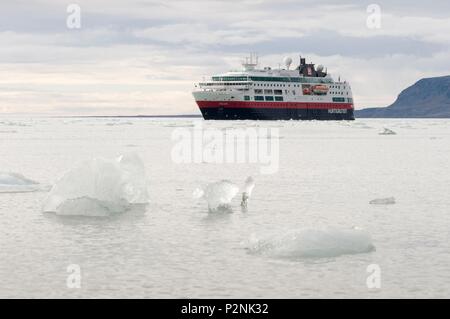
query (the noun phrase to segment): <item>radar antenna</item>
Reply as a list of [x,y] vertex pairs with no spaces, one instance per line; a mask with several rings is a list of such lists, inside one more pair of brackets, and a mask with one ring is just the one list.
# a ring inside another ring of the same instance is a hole
[[291,65],[293,61],[292,58],[288,57],[285,57],[284,59],[284,63],[287,69],[288,70],[289,70]]

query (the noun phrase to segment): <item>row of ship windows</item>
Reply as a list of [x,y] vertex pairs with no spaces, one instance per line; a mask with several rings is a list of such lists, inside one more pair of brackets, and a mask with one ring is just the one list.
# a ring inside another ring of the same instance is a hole
[[[255,83],[252,85],[256,86],[261,87],[291,87],[291,84],[264,84]],[[231,86],[245,85],[247,83],[242,83],[225,82],[220,85]],[[213,86],[218,84],[212,82],[208,82],[206,83],[200,83],[201,86]],[[330,86],[330,88],[341,89],[341,87],[339,86]],[[298,84],[292,84],[292,87],[300,87],[300,85]],[[248,84],[251,85],[253,84]]]
[[[236,83],[230,82],[226,82],[224,83],[220,83],[220,85],[230,86],[245,85],[247,84],[245,83]],[[200,83],[201,86],[215,86],[219,84],[212,82],[206,82],[204,83]]]
[[[262,94],[264,91],[264,94],[269,94],[282,95],[283,93],[283,91],[281,90],[275,90],[267,89],[263,91],[262,89],[255,89],[254,92],[256,94]],[[288,90],[286,90],[286,95],[288,92]]]
[[271,77],[249,76],[236,76],[238,77],[229,76],[217,77],[216,76],[212,77],[212,81],[219,81],[223,82],[228,81],[249,81],[249,80],[253,81],[276,82],[287,82],[310,83],[330,83],[333,81],[328,78],[315,78],[311,77],[307,78],[293,77],[294,78],[288,77]]
[[[281,96],[254,96],[254,100],[257,101],[284,101],[283,97]],[[248,101],[250,100],[250,96],[244,96],[244,100]]]
[[[254,100],[257,101],[284,101],[283,97],[281,96],[254,96]],[[351,98],[346,98],[348,99],[341,97],[333,97],[332,100],[334,102],[344,102],[353,103],[353,99]],[[244,100],[246,101],[250,101],[252,97],[248,96],[244,96]]]
[[[261,84],[255,83],[254,86],[269,87],[291,87],[291,86],[289,83],[288,85],[284,84]],[[293,84],[292,87],[300,87],[300,85]]]
[[[330,94],[339,95],[344,95],[344,92],[329,92]],[[346,92],[346,95],[348,95],[348,92]]]
[[[254,86],[269,87],[291,87],[291,85],[289,83],[288,85],[284,84],[259,84],[255,83]],[[341,91],[342,87],[340,86],[329,86],[330,90],[332,88],[336,89],[340,89]],[[331,92],[329,93],[339,94],[343,95],[343,93],[341,92]],[[300,85],[293,84],[292,87],[300,87]],[[348,96],[348,93],[347,94]]]
[[[289,84],[261,84],[255,83],[253,84],[249,83],[248,85],[254,85],[254,86],[263,87],[291,87],[291,85]],[[246,83],[238,83],[228,82],[224,82],[219,85],[232,86],[246,85],[248,84]],[[200,83],[201,86],[213,86],[217,85],[217,83],[211,82],[207,82],[205,83]],[[300,85],[292,84],[292,87],[300,87]]]
[[[256,94],[270,94],[279,95],[283,95],[283,90],[279,90],[265,89],[264,90],[260,89],[255,89],[254,92]],[[330,92],[330,94],[340,95],[344,95],[344,92]],[[285,90],[285,94],[289,94],[289,90]],[[293,91],[292,92],[295,96],[295,91]],[[348,92],[346,92],[346,95],[348,95]]]

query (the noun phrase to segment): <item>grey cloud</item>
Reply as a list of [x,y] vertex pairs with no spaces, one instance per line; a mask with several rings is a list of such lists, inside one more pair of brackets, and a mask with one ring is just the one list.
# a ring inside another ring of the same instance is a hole
[[313,52],[319,55],[340,55],[354,57],[373,57],[397,54],[404,54],[420,56],[429,56],[447,48],[443,45],[427,43],[419,40],[403,37],[378,36],[367,38],[344,36],[331,32],[327,31],[325,32],[319,32],[302,37],[294,38],[279,38],[257,44],[250,47],[241,45],[240,46],[216,47],[217,50],[225,49],[223,51],[233,52],[237,50],[242,51],[249,50],[258,52],[262,54],[271,54],[283,52],[293,52],[301,50],[303,52]]

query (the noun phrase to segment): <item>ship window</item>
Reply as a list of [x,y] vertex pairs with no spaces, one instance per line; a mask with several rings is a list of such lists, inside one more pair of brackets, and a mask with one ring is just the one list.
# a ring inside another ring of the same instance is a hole
[[275,96],[275,101],[283,101],[283,97],[281,96]]
[[339,97],[333,97],[333,102],[345,102],[345,98]]
[[256,96],[254,97],[255,101],[264,101],[264,97],[262,96]]
[[255,89],[254,92],[256,94],[262,94],[263,92],[263,90],[261,89]]
[[273,94],[273,90],[269,89],[265,89],[267,90],[264,90],[264,94]]
[[283,94],[282,90],[274,90],[274,94],[277,95],[282,95]]
[[274,97],[272,96],[265,96],[265,101],[274,101]]
[[244,96],[244,100],[247,101],[251,100],[250,99],[250,96]]

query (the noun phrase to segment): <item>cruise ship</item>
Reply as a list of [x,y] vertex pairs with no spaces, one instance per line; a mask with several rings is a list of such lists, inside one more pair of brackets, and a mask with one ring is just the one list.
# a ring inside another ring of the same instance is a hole
[[299,67],[291,70],[292,58],[284,58],[284,68],[273,69],[270,67],[258,68],[258,56],[252,55],[243,61],[241,71],[233,71],[213,76],[207,80],[195,84],[193,95],[200,110],[205,120],[344,120],[354,120],[354,106],[351,88],[348,82],[339,80],[335,81],[323,66],[307,63],[305,58],[300,57]]

